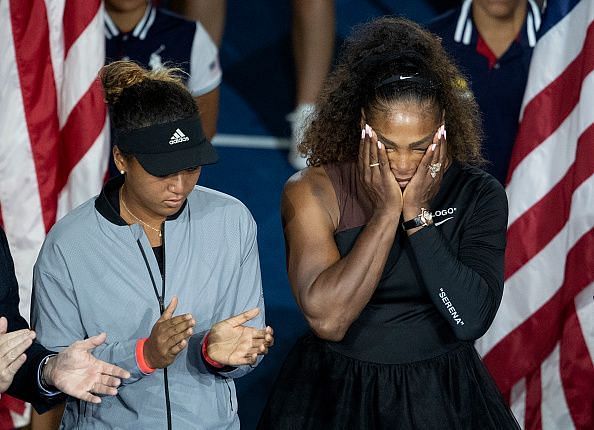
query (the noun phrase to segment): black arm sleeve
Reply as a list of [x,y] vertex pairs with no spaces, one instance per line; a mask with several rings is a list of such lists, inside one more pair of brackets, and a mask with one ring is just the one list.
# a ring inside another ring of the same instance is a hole
[[426,227],[409,237],[420,273],[431,299],[439,311],[449,323],[457,337],[463,340],[473,340],[482,336],[492,323],[500,303],[503,291],[504,259],[508,210],[507,200],[504,189],[495,180],[487,182],[477,194],[474,207],[470,216],[465,220],[458,249],[453,249],[439,229],[433,225]]
[[[37,374],[40,363],[46,356],[54,353],[46,349],[35,341],[32,346],[26,351],[27,359],[15,376],[12,383],[6,393],[12,396],[30,402],[39,413],[45,412],[53,405],[63,399],[61,395],[51,400],[42,395],[37,382]],[[13,331],[29,327],[25,319],[19,314],[19,300],[18,285],[14,270],[14,266],[4,231],[0,228],[0,316],[5,316],[8,321],[8,331]]]

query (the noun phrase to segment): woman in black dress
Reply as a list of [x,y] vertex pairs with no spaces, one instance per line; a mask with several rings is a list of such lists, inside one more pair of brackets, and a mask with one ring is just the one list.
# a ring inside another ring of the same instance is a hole
[[360,26],[346,44],[337,68],[327,82],[301,148],[308,156],[310,167],[294,175],[286,184],[281,204],[286,243],[288,275],[297,302],[313,331],[299,340],[287,358],[260,421],[260,429],[514,429],[519,427],[473,347],[473,341],[483,335],[493,320],[502,297],[507,205],[505,192],[496,180],[475,166],[482,164],[477,108],[458,71],[443,50],[438,39],[415,24],[403,19],[383,18]]

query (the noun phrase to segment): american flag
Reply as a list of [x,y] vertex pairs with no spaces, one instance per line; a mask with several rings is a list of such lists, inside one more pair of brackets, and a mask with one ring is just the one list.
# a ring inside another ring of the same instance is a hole
[[[29,314],[32,268],[46,233],[58,219],[71,209],[99,192],[105,175],[109,153],[108,124],[103,95],[97,74],[104,62],[103,15],[101,0],[0,0],[0,94],[2,102],[0,113],[0,206],[3,223],[10,243],[20,288],[21,314],[27,318]],[[0,429],[20,424],[22,410],[10,415],[18,422],[9,423],[10,417],[0,424]]]
[[489,332],[477,342],[477,347],[523,428],[532,430],[551,429],[594,429],[594,72],[594,0],[550,0],[544,15],[540,38],[534,50],[521,114],[519,131],[512,157],[506,190],[510,208],[504,294],[500,310]]

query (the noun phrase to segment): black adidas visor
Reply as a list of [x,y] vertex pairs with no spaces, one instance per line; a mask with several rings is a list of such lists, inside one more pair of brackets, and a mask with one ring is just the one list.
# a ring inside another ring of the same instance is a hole
[[133,155],[147,172],[154,176],[165,176],[195,167],[216,163],[218,159],[216,151],[203,132],[200,120],[197,116],[167,123],[157,124],[142,128],[123,132],[115,132],[115,144],[122,152]]

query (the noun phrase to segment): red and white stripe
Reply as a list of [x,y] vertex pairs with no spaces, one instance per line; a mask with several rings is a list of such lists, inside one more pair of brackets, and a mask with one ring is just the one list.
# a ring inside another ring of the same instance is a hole
[[527,429],[594,429],[594,72],[594,1],[586,0],[581,2],[539,40],[534,51],[523,106],[519,132],[511,162],[507,188],[510,210],[504,296],[491,330],[476,343],[486,363],[523,427]]
[[28,315],[30,275],[33,263],[46,233],[61,216],[99,191],[105,174],[109,151],[106,109],[101,88],[96,76],[104,61],[103,12],[100,0],[79,1],[75,0],[9,0],[0,3],[0,47],[4,55],[0,67],[3,107],[0,113],[0,202],[5,228],[11,245],[21,289],[22,314]]
[[0,5],[0,92],[2,103],[0,114],[0,205],[4,225],[10,244],[20,288],[21,314],[27,318],[29,314],[32,268],[46,233],[58,219],[71,209],[99,192],[106,172],[109,153],[108,123],[102,90],[96,76],[104,61],[103,8],[100,0],[1,0]]

